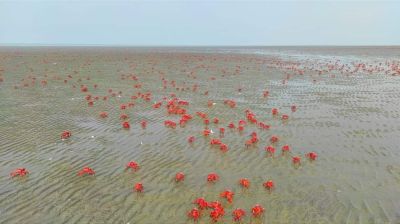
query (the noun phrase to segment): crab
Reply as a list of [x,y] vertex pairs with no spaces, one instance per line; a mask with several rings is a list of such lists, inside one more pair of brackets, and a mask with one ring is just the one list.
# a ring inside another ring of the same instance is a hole
[[30,173],[29,172],[26,168],[18,168],[16,169],[10,173],[10,175],[11,177],[20,176],[22,177]]
[[269,180],[265,182],[264,181],[263,185],[266,189],[271,190],[275,187],[274,184],[275,183],[271,180]]
[[78,172],[78,176],[83,176],[85,174],[91,175],[95,175],[95,171],[89,167],[85,167],[80,171]]
[[129,161],[131,162],[128,162],[125,169],[129,169],[129,168],[133,170],[133,171],[137,171],[140,167],[139,164],[134,161]]
[[261,205],[257,204],[252,208],[252,211],[253,217],[258,218],[256,217],[260,217],[263,214],[265,209],[261,206]]
[[70,138],[72,135],[71,131],[67,130],[64,130],[61,135],[61,139],[64,140]]
[[175,180],[176,182],[180,182],[184,180],[185,176],[183,172],[178,172],[175,176]]
[[209,175],[208,173],[207,180],[207,181],[213,183],[217,181],[218,181],[219,177],[216,173],[210,173]]
[[237,221],[241,221],[241,220],[246,213],[243,209],[238,208],[236,209],[232,212],[232,214],[234,221],[239,222]]

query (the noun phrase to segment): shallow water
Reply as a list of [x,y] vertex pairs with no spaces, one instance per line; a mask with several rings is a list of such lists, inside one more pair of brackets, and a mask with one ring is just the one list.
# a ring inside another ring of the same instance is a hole
[[[267,48],[235,49],[235,53],[223,48],[200,49],[92,48],[0,48],[0,75],[4,80],[0,85],[0,223],[194,223],[187,219],[186,213],[195,206],[191,203],[198,197],[205,197],[207,201],[220,200],[225,205],[226,215],[220,223],[233,223],[231,213],[234,208],[244,208],[247,213],[243,223],[400,223],[400,105],[400,77],[376,68],[372,73],[361,71],[353,73],[334,69],[319,75],[308,68],[324,69],[329,56],[335,64],[338,57],[349,57],[374,64],[399,64],[399,54],[385,48],[375,48],[376,57],[365,56],[362,50],[341,48],[314,50],[311,57],[307,49]],[[186,110],[195,117],[183,128],[172,129],[164,127],[163,122],[168,119],[178,121],[180,116],[166,114],[165,104],[159,109],[153,109],[152,105],[172,93],[191,103]],[[229,151],[224,153],[209,145],[210,138],[201,136],[204,125],[201,119],[194,114],[198,111],[205,112],[210,118],[219,117],[220,125],[210,124],[214,137],[218,137],[218,128],[223,126],[227,129],[222,141],[229,146]],[[271,125],[271,130],[261,130],[248,123],[242,133],[227,128],[228,123],[245,120],[245,109],[251,109],[259,120]],[[135,106],[120,112],[119,104],[133,102],[130,97],[138,93],[152,92],[152,101],[135,100]],[[277,135],[281,138],[276,146],[278,153],[272,158],[267,156],[264,150],[271,135]],[[80,88],[81,84],[88,85],[90,94],[102,97],[90,108]],[[265,215],[260,219],[251,218],[251,207],[258,203],[265,207]],[[252,131],[257,131],[260,141],[256,146],[247,148],[243,145]],[[218,194],[228,187],[235,192],[234,203],[228,204]],[[9,178],[10,171],[25,166],[31,173],[25,177]],[[118,116],[123,112],[130,116],[131,130],[123,130]],[[96,171],[96,176],[80,177],[76,173],[85,166],[89,166]],[[136,172],[124,171],[125,164],[133,159],[142,167]],[[272,107],[290,116],[286,123],[271,115]],[[206,175],[215,171],[221,178],[216,184],[207,184]],[[292,70],[287,65],[305,69],[304,75],[290,74],[290,80],[282,81]],[[238,184],[238,180],[244,176],[251,181],[251,187],[244,191]],[[261,184],[268,179],[274,180],[276,187],[272,192],[265,190]],[[181,171],[187,175],[184,183],[174,183],[174,175]],[[318,152],[318,160],[311,162],[303,156],[310,151]],[[280,155],[280,147],[288,143],[292,148],[290,155]],[[295,168],[291,162],[291,156],[302,156],[301,167]],[[140,194],[133,192],[133,185],[140,181],[146,190]],[[72,138],[60,141],[61,132],[67,129],[72,131]],[[236,100],[236,108],[230,108],[222,102],[226,99]],[[184,91],[178,91],[170,85],[172,79],[178,87],[189,87]],[[121,95],[112,98],[108,91],[109,87],[115,92],[122,91]],[[211,223],[207,212],[198,223]],[[109,115],[106,119],[98,118],[99,111],[107,111]],[[188,144],[187,138],[192,135],[196,136],[195,144]],[[163,90],[161,77],[165,77],[169,85]],[[141,120],[149,121],[145,130],[140,125]],[[269,90],[270,97],[262,97],[263,90]],[[129,80],[128,76],[134,74],[140,81]],[[208,99],[216,103],[212,108],[207,106]],[[191,91],[193,84],[199,84],[197,92]],[[291,112],[290,105],[297,105],[297,112]],[[142,88],[133,88],[136,83],[142,84]],[[104,95],[109,95],[109,100],[102,101]],[[347,66],[354,62],[340,61]],[[49,82],[43,87],[40,80]]]

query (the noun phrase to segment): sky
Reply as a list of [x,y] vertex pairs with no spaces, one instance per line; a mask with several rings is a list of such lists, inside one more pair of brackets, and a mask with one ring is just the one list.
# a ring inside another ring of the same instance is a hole
[[267,46],[280,45],[400,45],[400,1],[274,1],[200,0],[196,1],[186,0],[164,1],[160,0],[110,1],[96,1],[92,0],[68,1],[55,0],[49,1],[24,1],[18,0],[8,1],[0,0],[0,45],[114,45],[151,46],[236,46],[263,45]]

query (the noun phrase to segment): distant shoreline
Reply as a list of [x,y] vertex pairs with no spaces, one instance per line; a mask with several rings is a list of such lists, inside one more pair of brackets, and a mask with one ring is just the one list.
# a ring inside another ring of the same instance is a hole
[[14,43],[12,44],[0,44],[0,47],[102,47],[106,48],[110,47],[114,48],[118,48],[122,47],[127,48],[205,48],[203,47],[212,48],[223,48],[227,47],[232,48],[280,48],[291,47],[289,48],[304,47],[316,48],[327,47],[339,47],[337,48],[346,47],[354,48],[365,47],[400,47],[400,43],[399,45],[164,45],[111,45],[91,44],[93,45],[87,44],[75,44],[77,45],[69,44],[20,44]]

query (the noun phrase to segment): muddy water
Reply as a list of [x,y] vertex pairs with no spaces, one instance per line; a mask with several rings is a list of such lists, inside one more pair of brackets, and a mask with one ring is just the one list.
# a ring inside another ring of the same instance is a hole
[[[0,74],[4,80],[0,85],[0,223],[192,223],[185,214],[193,207],[192,201],[199,196],[209,201],[220,200],[225,205],[226,215],[219,223],[232,223],[231,210],[242,207],[247,213],[243,223],[400,223],[400,87],[400,78],[377,71],[370,74],[333,71],[317,76],[315,72],[306,70],[304,75],[293,75],[283,83],[288,71],[284,66],[291,63],[321,66],[314,54],[311,59],[306,55],[300,60],[276,55],[276,48],[270,56],[267,49],[249,49],[245,54],[221,52],[221,49],[194,49],[56,48],[3,48],[0,52]],[[186,126],[173,129],[164,127],[163,122],[168,119],[178,121],[180,116],[166,114],[165,104],[159,109],[153,109],[152,104],[172,94],[191,103],[186,110],[195,117]],[[229,146],[229,151],[224,153],[209,145],[210,138],[202,137],[203,121],[194,115],[197,111],[206,112],[210,118],[218,117],[221,123],[208,125],[218,138],[218,128],[223,126],[227,129],[222,141]],[[261,130],[250,124],[241,132],[227,128],[228,123],[245,119],[245,109],[251,109],[259,120],[271,125],[271,130]],[[136,99],[134,107],[121,111],[120,104],[132,102],[131,96],[138,93],[152,92],[151,102]],[[271,135],[279,135],[280,141],[276,144],[277,152],[274,157],[268,157],[264,150]],[[101,97],[90,108],[80,88],[83,84],[88,86],[90,94]],[[259,203],[266,209],[262,219],[251,218],[251,207]],[[258,133],[261,141],[248,149],[243,145],[253,130]],[[235,192],[234,202],[230,205],[218,195],[227,187]],[[19,167],[26,167],[31,173],[25,177],[10,178],[10,172]],[[138,172],[123,171],[125,164],[133,159],[142,166]],[[83,166],[89,166],[97,172],[95,176],[80,177],[76,175]],[[131,130],[124,130],[119,119],[121,112],[130,115]],[[270,114],[273,107],[290,116],[286,123]],[[221,178],[216,184],[207,184],[206,175],[215,171]],[[238,180],[244,176],[251,181],[251,187],[244,191],[238,184]],[[163,89],[161,77],[189,90],[181,91],[169,85]],[[266,191],[261,184],[271,178],[276,186],[272,192]],[[174,174],[182,171],[187,175],[184,183],[174,183]],[[381,49],[379,59],[384,63],[397,57],[391,53],[385,58],[385,49]],[[309,162],[304,155],[312,150],[319,154],[317,161]],[[141,181],[146,189],[140,194],[133,192],[133,185]],[[301,167],[295,168],[291,162],[291,156],[302,156]],[[60,140],[61,131],[72,130],[72,137],[64,142]],[[280,148],[287,143],[293,149],[289,155],[281,155]],[[237,105],[234,109],[223,104],[225,99],[235,100]],[[210,223],[207,211],[198,223]],[[350,55],[345,50],[335,49],[334,55]],[[99,111],[107,111],[109,116],[105,119],[98,117]],[[351,56],[362,60],[356,49],[351,49]],[[197,140],[191,145],[186,140],[192,134]],[[147,120],[148,124],[145,130],[140,125],[141,120]],[[270,90],[269,98],[261,97],[264,90]],[[123,91],[114,97],[107,91],[111,88],[114,92]],[[329,55],[329,50],[323,49],[324,61]],[[211,99],[216,104],[211,108],[206,105]],[[298,110],[292,113],[290,105],[297,105]],[[128,80],[132,73],[139,81]],[[198,84],[197,92],[192,91],[193,84]],[[47,80],[47,86],[41,86],[41,80]],[[142,88],[133,88],[138,83],[142,84]],[[103,102],[102,97],[107,95],[109,99]]]

